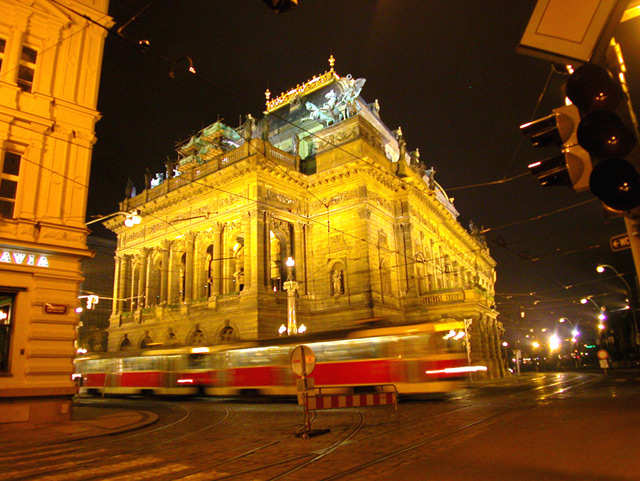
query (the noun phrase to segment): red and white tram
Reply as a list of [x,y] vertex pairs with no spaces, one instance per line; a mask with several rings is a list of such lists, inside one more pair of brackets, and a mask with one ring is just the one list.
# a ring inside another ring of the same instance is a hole
[[204,347],[185,347],[170,349],[153,349],[80,357],[75,360],[82,393],[131,394],[159,394],[163,395],[204,393],[214,396],[233,396],[247,394],[276,395],[296,395],[296,377],[290,366],[291,351],[297,346],[303,344],[311,348],[316,356],[316,365],[312,376],[316,385],[347,386],[364,390],[373,385],[394,384],[400,394],[435,393],[452,391],[470,372],[484,369],[477,366],[468,366],[466,353],[464,324],[457,322],[362,327],[322,333],[300,335]]

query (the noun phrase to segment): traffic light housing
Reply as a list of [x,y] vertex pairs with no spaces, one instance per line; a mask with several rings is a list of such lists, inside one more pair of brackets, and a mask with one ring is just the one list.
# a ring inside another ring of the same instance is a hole
[[630,159],[637,145],[636,130],[631,127],[628,119],[630,112],[626,108],[625,95],[621,84],[610,71],[600,65],[586,64],[575,70],[569,78],[565,87],[567,97],[578,108],[581,118],[577,131],[577,141],[589,154],[594,165],[589,181],[590,190],[609,209],[619,212],[628,211],[640,206],[640,176]]
[[288,11],[292,9],[298,5],[298,0],[264,0],[264,3],[270,8],[278,13],[283,13]]
[[529,139],[534,147],[542,147],[555,146],[561,149],[561,154],[529,165],[529,169],[533,176],[544,186],[565,186],[579,192],[589,190],[589,178],[592,168],[591,159],[588,152],[579,145],[577,133],[581,118],[578,108],[573,105],[567,105],[553,110],[552,114],[543,118],[521,125],[520,129],[523,135]]

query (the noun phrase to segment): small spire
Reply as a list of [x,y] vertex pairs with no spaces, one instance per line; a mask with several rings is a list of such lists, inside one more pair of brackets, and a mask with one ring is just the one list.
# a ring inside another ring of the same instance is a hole
[[329,62],[330,68],[333,72],[334,69],[335,61],[335,59],[332,54],[331,54],[328,60]]
[[271,94],[271,93],[269,89],[268,88],[265,92],[265,95],[267,106],[270,100]]

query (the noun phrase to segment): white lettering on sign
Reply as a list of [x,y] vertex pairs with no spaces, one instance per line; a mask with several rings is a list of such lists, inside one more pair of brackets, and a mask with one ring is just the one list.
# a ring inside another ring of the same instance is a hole
[[24,253],[18,252],[2,251],[2,253],[0,256],[0,262],[12,264],[25,265],[35,265],[39,267],[49,267],[48,257],[41,255],[28,255]]

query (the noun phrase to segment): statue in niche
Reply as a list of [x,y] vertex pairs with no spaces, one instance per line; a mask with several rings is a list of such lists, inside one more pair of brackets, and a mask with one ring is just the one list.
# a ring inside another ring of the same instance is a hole
[[244,286],[244,240],[241,236],[236,238],[236,243],[233,248],[235,260],[235,269],[233,274],[236,284],[236,290],[239,292],[243,290]]
[[337,268],[332,271],[332,276],[331,295],[339,295],[344,293],[344,283],[343,270],[337,269]]
[[281,273],[281,245],[280,241],[276,236],[273,231],[270,231],[270,275],[272,287],[275,291],[280,289]]

